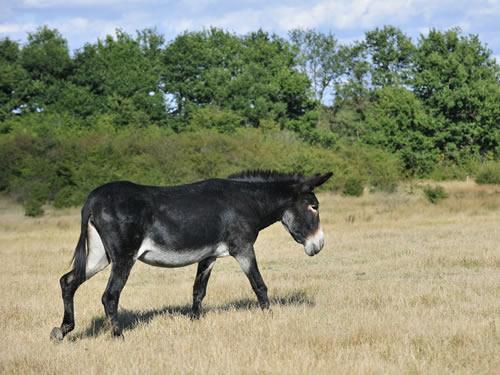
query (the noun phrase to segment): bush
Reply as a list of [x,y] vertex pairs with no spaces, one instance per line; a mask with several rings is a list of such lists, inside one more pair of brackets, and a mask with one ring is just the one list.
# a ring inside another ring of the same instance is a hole
[[336,145],[338,141],[338,136],[330,130],[317,128],[319,114],[315,111],[310,111],[299,118],[287,121],[284,125],[284,129],[290,130],[298,134],[301,139],[311,144],[326,147],[332,147]]
[[480,169],[475,179],[478,184],[500,184],[500,160],[495,162],[490,162],[483,165]]
[[435,181],[454,180],[465,180],[467,176],[473,174],[473,170],[477,170],[478,163],[473,161],[467,163],[459,164],[451,162],[446,161],[442,161],[434,166],[433,172],[429,174],[429,178]]
[[363,177],[363,182],[370,186],[371,190],[388,192],[390,193],[395,191],[398,183],[402,176],[401,167],[401,163],[397,157],[379,149],[364,145],[341,145],[334,154],[338,154],[343,160],[341,165],[343,178],[336,176],[341,190],[345,184],[346,179],[353,175]]
[[239,128],[230,133],[221,132],[221,128],[195,130],[187,132],[175,133],[167,127],[150,126],[142,128],[124,126],[119,128],[112,125],[113,120],[106,116],[96,117],[91,127],[85,122],[71,124],[71,119],[35,115],[9,120],[5,127],[10,131],[0,136],[0,190],[25,203],[27,213],[39,215],[43,204],[48,203],[58,207],[79,206],[91,190],[104,183],[114,180],[127,180],[150,185],[168,185],[184,183],[212,177],[222,177],[246,169],[271,169],[287,172],[296,172],[308,175],[320,172],[334,171],[334,177],[322,186],[320,190],[333,190],[356,196],[362,195],[364,184],[383,190],[390,190],[400,178],[399,165],[396,158],[386,152],[359,145],[336,145],[335,149],[310,144],[302,141],[296,133],[279,129],[271,123],[265,125],[265,129],[249,128]]
[[241,115],[234,111],[228,109],[224,109],[214,106],[207,106],[203,107],[199,107],[192,110],[191,117],[188,125],[188,129],[191,130],[214,129],[222,133],[233,132],[238,128],[242,126],[244,119]]
[[25,211],[25,216],[36,217],[41,216],[45,213],[42,207],[42,202],[35,199],[30,199],[26,201],[23,204]]
[[353,196],[358,197],[362,195],[364,190],[363,182],[362,182],[361,178],[352,176],[348,177],[345,183],[343,190],[343,194],[349,196]]
[[437,186],[426,185],[423,189],[425,195],[428,201],[433,204],[437,204],[440,201],[448,197],[448,195],[444,188],[442,186],[436,185]]

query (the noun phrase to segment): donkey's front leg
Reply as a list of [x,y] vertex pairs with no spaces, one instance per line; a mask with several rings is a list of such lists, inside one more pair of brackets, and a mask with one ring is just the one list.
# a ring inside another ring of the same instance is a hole
[[241,268],[248,278],[252,287],[257,297],[259,304],[262,309],[269,309],[269,301],[267,293],[267,288],[262,277],[258,268],[253,247],[253,246],[234,255],[235,259],[239,262]]
[[193,297],[192,316],[191,314],[192,319],[199,319],[200,315],[201,305],[202,301],[206,294],[207,283],[209,278],[216,259],[215,257],[212,257],[205,259],[198,264],[197,273],[194,284],[193,289]]

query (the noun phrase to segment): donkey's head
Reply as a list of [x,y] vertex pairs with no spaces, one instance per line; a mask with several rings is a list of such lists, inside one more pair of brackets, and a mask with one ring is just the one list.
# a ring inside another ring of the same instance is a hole
[[332,173],[327,173],[322,175],[318,174],[314,176],[305,178],[293,186],[293,199],[284,212],[281,221],[297,243],[303,244],[307,255],[312,256],[320,252],[324,245],[324,235],[320,224],[319,211],[319,203],[314,193],[314,189],[327,181],[332,175]]

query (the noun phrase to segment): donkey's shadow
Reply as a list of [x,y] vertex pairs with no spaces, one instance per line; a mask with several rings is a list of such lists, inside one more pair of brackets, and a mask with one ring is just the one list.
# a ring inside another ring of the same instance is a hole
[[[123,331],[129,331],[135,329],[138,325],[150,323],[155,317],[164,315],[175,316],[183,316],[187,318],[191,317],[191,305],[178,305],[176,306],[165,306],[160,308],[143,311],[121,309],[118,314],[118,318]],[[314,300],[307,296],[305,292],[301,291],[297,291],[284,295],[270,298],[270,305],[287,306],[297,306],[301,305],[310,306],[314,306]],[[203,309],[203,314],[211,312],[227,312],[233,310],[247,310],[260,309],[257,301],[253,299],[245,298],[217,306],[206,305]],[[107,330],[107,321],[103,315],[98,317],[94,317],[88,328],[81,332],[75,334],[67,338],[71,341],[75,341],[86,338],[98,336]]]

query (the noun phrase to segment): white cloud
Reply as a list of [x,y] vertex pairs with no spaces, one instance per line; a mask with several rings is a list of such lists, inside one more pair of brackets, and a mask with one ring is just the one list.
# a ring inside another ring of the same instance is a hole
[[36,29],[36,25],[31,23],[4,23],[0,24],[0,33],[3,34],[14,34],[31,31],[35,29]]
[[64,8],[84,7],[99,6],[101,7],[117,5],[121,6],[132,5],[139,5],[145,3],[150,3],[155,2],[160,0],[23,0],[21,3],[24,8],[38,8],[40,9],[45,8],[66,7]]
[[211,17],[205,16],[168,20],[163,23],[166,28],[175,32],[182,32],[188,30],[197,30],[213,26],[240,33],[246,33],[257,29],[265,24],[264,12],[249,9],[247,10],[228,12],[218,16],[213,16]]
[[181,0],[180,3],[194,9],[198,10],[207,8],[208,6],[212,6],[216,4],[221,2],[221,0]]
[[230,12],[217,17],[212,17],[205,20],[203,25],[210,26],[216,26],[221,28],[228,29],[242,33],[247,33],[256,30],[263,25],[267,23],[265,19],[263,11],[248,9],[246,10]]
[[[179,31],[195,28],[199,29],[204,27],[215,26],[243,33],[260,28],[271,29],[285,31],[294,28],[313,28],[326,27],[340,29],[368,28],[385,24],[401,23],[413,17],[429,18],[440,10],[441,6],[434,0],[320,0],[315,3],[306,5],[286,5],[286,1],[262,7],[249,7],[234,11],[222,12],[217,16],[194,15],[177,19],[170,20],[164,23],[170,30]],[[217,0],[201,0],[202,8]],[[183,3],[197,3],[197,0],[184,0]],[[452,0],[445,0],[446,4]]]
[[131,33],[138,29],[157,26],[170,37],[185,30],[198,30],[212,26],[218,27],[239,33],[246,33],[260,28],[282,34],[293,28],[316,28],[322,30],[332,30],[341,39],[351,39],[370,28],[393,24],[415,37],[420,30],[425,34],[431,27],[446,29],[458,25],[467,33],[478,33],[497,53],[500,46],[496,23],[500,16],[500,0],[477,0],[473,2],[465,0],[312,0],[308,1],[290,0],[271,1],[267,0],[242,0],[235,2],[227,0],[1,0],[2,8],[0,19],[0,35],[25,38],[26,32],[36,30],[37,26],[45,24],[59,29],[72,46],[80,46],[85,42],[93,42],[98,37],[113,33],[117,27]]
[[119,1],[117,0],[75,0],[71,1],[57,0],[22,0],[22,6],[26,8],[49,8],[61,6],[83,6],[102,5],[106,5],[115,4]]
[[182,19],[165,21],[162,24],[166,29],[172,32],[176,33],[180,33],[188,30],[192,30],[198,27],[194,25],[194,23],[193,19],[181,18]]
[[473,16],[477,17],[488,16],[493,16],[500,17],[500,1],[496,0],[487,0],[482,2],[482,4],[478,6],[478,5],[470,7],[467,13],[467,16]]
[[334,1],[329,0],[325,1],[321,1],[312,7],[281,7],[276,9],[276,15],[280,28],[287,29],[298,27],[303,28],[314,28],[326,25],[341,29],[363,28],[376,26],[381,23],[394,23],[394,21],[401,22],[413,16],[423,13],[432,2],[428,0],[422,1],[408,0],[404,1],[396,0],[346,0]]
[[120,29],[132,34],[136,31],[154,25],[153,21],[148,13],[131,12],[124,14],[120,18],[111,20],[99,19],[93,19],[81,17],[75,17],[68,19],[56,20],[52,22],[48,23],[49,27],[53,27],[59,30],[63,36],[70,41],[77,42],[76,45],[71,45],[72,48],[80,47],[86,42],[93,42],[98,38],[103,38],[107,35],[114,35],[116,29]]
[[74,18],[71,18],[67,20],[60,20],[49,24],[50,27],[54,27],[58,29],[64,36],[71,35],[92,33],[96,37],[103,37],[107,34],[112,34],[119,24],[114,21],[109,21],[96,19],[92,20],[87,18],[78,17]]

